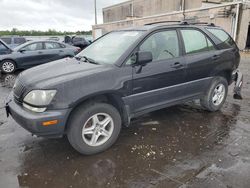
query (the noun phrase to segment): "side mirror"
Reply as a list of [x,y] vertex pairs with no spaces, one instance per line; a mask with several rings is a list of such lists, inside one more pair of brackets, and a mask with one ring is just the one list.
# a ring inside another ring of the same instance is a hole
[[144,65],[150,62],[152,62],[153,58],[153,56],[151,52],[147,51],[140,51],[142,52],[137,52],[136,55],[136,64],[139,65]]
[[26,51],[25,49],[20,49],[19,52],[22,53]]

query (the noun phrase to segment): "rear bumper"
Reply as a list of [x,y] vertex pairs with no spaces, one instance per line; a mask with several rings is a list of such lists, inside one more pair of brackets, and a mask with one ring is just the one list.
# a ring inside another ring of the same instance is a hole
[[[35,113],[28,110],[27,110],[12,100],[6,105],[7,116],[9,113],[17,123],[30,132],[35,135],[45,137],[59,137],[63,136],[65,129],[66,124],[70,109],[56,110],[52,111],[48,111],[41,113]],[[58,120],[58,123],[54,125],[47,126],[43,126],[43,122],[49,121],[53,121],[54,120]]]
[[234,98],[237,99],[242,99],[241,91],[243,84],[243,75],[239,70],[235,70],[232,74],[232,80],[235,81],[234,94]]

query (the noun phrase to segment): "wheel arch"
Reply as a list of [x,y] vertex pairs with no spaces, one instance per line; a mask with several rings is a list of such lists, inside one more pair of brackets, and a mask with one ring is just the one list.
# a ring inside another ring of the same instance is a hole
[[120,94],[119,94],[115,92],[107,92],[103,93],[99,93],[90,95],[91,96],[84,97],[76,102],[72,105],[72,109],[67,119],[65,128],[65,132],[67,132],[69,126],[68,123],[70,119],[74,113],[76,109],[77,109],[84,104],[89,103],[93,103],[100,102],[107,103],[113,106],[117,109],[121,116],[123,126],[124,126],[128,127],[130,122],[129,110],[127,109],[125,104]]
[[15,63],[16,69],[18,67],[17,64],[17,63],[14,59],[10,58],[7,58],[0,60],[0,63],[4,62],[2,61],[7,61],[7,60],[11,61]]
[[12,61],[14,64],[15,68],[13,72],[15,72],[18,68],[19,70],[19,66],[18,66],[16,61],[10,58],[5,58],[1,60],[0,61],[0,70],[4,71],[2,69],[3,62],[6,61]]
[[216,76],[220,76],[226,79],[228,83],[229,86],[232,82],[232,70],[228,70],[230,69],[226,70],[219,71],[214,75]]

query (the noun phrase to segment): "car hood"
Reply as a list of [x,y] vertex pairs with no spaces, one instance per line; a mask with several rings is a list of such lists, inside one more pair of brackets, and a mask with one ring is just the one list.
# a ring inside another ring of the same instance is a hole
[[102,72],[110,70],[113,66],[105,65],[100,65],[92,64],[85,62],[79,61],[74,58],[67,58],[63,59],[52,62],[32,68],[22,72],[20,75],[20,79],[25,85],[29,85],[38,88],[44,88],[52,86],[56,86],[58,84],[64,83],[68,81],[85,77]]
[[11,46],[9,46],[4,42],[0,39],[0,43],[4,45],[9,51],[9,53],[8,54],[13,52],[13,50],[9,47]]

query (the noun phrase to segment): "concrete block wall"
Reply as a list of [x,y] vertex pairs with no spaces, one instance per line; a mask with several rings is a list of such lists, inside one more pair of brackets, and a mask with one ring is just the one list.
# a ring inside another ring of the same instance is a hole
[[[117,21],[125,20],[129,17],[133,16],[139,18],[149,16],[166,13],[168,12],[179,11],[181,7],[182,3],[182,0],[132,0],[134,1],[129,1],[109,7],[103,9],[103,19],[104,23],[107,23]],[[185,0],[185,8],[187,9],[200,8],[202,4],[202,0]]]

